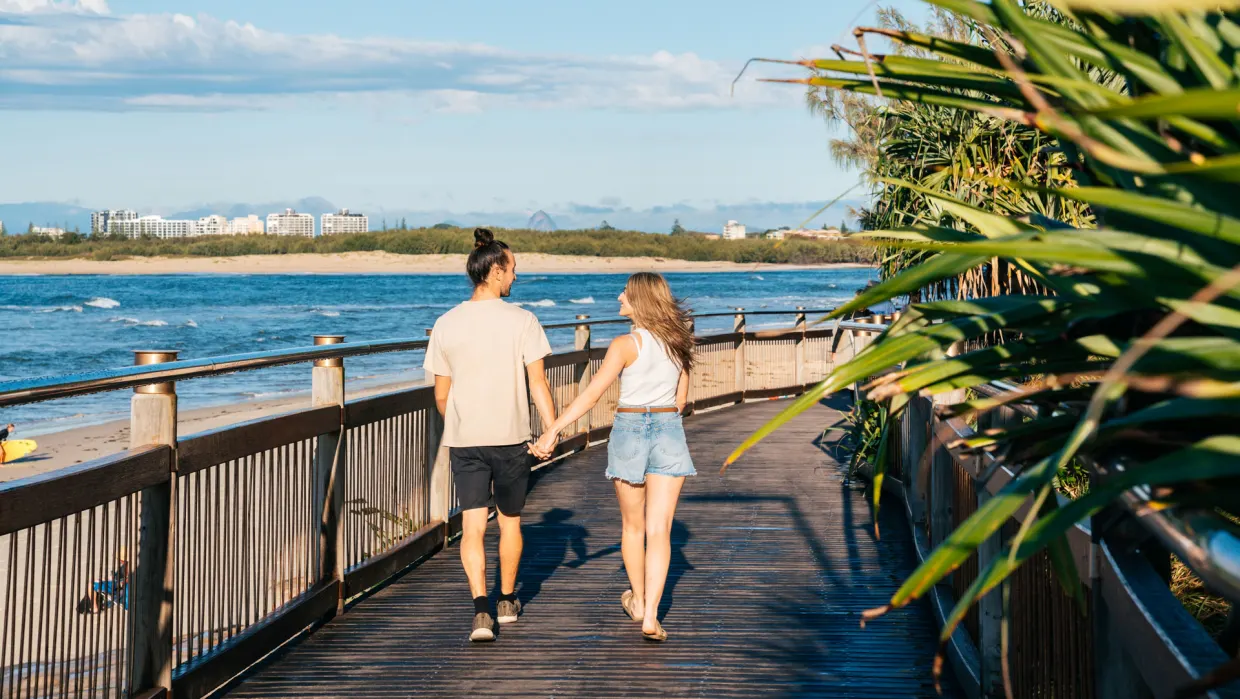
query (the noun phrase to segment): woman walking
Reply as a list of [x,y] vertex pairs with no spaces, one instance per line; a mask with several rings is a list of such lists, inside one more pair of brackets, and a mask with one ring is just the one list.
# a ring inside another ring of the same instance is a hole
[[679,494],[685,478],[696,474],[686,442],[680,415],[686,405],[693,358],[693,338],[687,309],[673,296],[665,279],[656,273],[632,274],[619,298],[621,315],[633,320],[634,332],[612,340],[601,367],[588,386],[531,448],[535,454],[545,458],[554,448],[558,434],[586,414],[616,380],[620,380],[620,398],[609,441],[606,476],[614,482],[622,518],[622,557],[631,588],[621,595],[621,605],[632,620],[641,622],[643,638],[659,643],[668,636],[658,621],[657,612],[667,577],[671,553],[670,533]]

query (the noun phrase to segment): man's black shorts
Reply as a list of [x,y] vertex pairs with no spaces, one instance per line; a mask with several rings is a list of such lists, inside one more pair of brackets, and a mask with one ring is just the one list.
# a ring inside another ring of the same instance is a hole
[[494,484],[494,504],[501,513],[508,516],[515,516],[520,514],[524,506],[529,483],[533,457],[529,454],[526,443],[505,446],[451,447],[449,451],[451,468],[461,509],[465,510],[488,507],[492,504],[492,484]]

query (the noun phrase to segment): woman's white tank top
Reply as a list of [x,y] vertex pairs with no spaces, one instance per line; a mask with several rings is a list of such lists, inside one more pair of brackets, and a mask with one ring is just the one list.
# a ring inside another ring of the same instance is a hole
[[642,328],[636,328],[633,333],[640,336],[637,359],[622,371],[619,404],[630,407],[658,407],[675,406],[676,392],[681,371],[677,365],[670,357],[665,347],[652,333]]

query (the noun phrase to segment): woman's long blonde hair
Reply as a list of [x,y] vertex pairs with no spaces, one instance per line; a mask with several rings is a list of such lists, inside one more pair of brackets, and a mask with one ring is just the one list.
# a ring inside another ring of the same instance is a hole
[[690,312],[683,301],[674,297],[664,277],[655,273],[641,272],[631,275],[626,284],[625,294],[632,313],[634,325],[648,330],[665,346],[671,359],[685,372],[692,371],[694,342]]

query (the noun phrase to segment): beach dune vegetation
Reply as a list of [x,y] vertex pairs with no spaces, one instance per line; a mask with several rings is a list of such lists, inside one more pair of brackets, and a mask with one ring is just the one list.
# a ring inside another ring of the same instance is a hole
[[[308,253],[383,252],[412,255],[468,254],[473,248],[472,228],[442,228],[440,224],[431,228],[403,229],[305,238],[268,235],[214,236],[163,240],[146,238],[86,237],[59,240],[32,234],[0,236],[0,258],[54,258],[113,259],[128,257],[222,257]],[[806,239],[723,241],[696,235],[670,235],[611,230],[574,230],[550,232],[512,229],[502,231],[503,239],[520,252],[599,257],[644,257],[696,261],[790,264],[872,263],[876,258],[872,247],[849,242]]]

